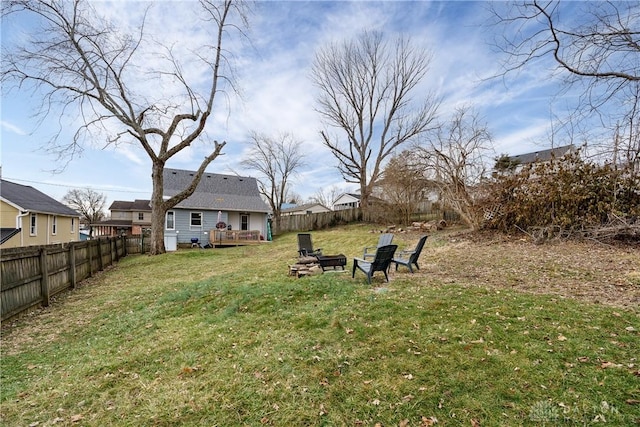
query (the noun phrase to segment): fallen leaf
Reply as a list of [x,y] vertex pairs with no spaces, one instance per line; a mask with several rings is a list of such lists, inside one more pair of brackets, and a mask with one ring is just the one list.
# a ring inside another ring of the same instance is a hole
[[565,336],[561,335],[560,334],[557,338],[558,341],[565,341],[568,339]]
[[76,414],[76,415],[71,416],[70,421],[74,423],[83,420],[84,416],[80,414]]
[[623,366],[612,362],[604,362],[599,366],[603,369],[612,368],[617,368]]
[[480,423],[476,420],[475,419],[471,419],[471,423],[472,427],[480,427]]
[[413,379],[413,375],[411,374],[407,374],[403,376],[405,377],[403,378],[409,379],[407,380],[411,380]]
[[380,405],[380,400],[376,399],[374,399],[371,403],[373,404],[371,405],[378,406]]
[[400,420],[399,427],[407,427],[409,424],[409,420],[407,419],[405,419],[401,421]]
[[421,427],[430,427],[438,423],[438,422],[437,418],[433,417],[428,417],[428,418],[423,416],[421,422]]

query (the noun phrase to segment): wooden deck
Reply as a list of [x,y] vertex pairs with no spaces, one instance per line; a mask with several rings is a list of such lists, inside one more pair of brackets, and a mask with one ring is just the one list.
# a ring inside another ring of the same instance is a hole
[[242,231],[238,230],[211,230],[209,238],[210,243],[215,246],[235,246],[254,245],[259,244],[263,241],[260,236],[260,232],[257,230]]

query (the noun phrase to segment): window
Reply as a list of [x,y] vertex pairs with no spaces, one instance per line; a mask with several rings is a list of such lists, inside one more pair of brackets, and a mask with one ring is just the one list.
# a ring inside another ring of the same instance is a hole
[[52,235],[56,235],[57,233],[57,216],[53,216],[52,219],[52,231],[51,229]]
[[191,216],[190,225],[192,227],[202,227],[202,212],[191,212]]
[[36,236],[37,234],[37,214],[33,213],[30,216],[30,235],[32,236]]
[[166,215],[165,228],[165,229],[170,230],[176,229],[175,228],[175,212],[173,211],[167,211]]
[[240,222],[241,220],[240,228],[242,231],[246,231],[249,230],[249,215],[247,214],[244,214],[240,215]]
[[144,213],[140,212],[139,214],[138,212],[138,219],[139,221],[143,221],[144,219]]
[[71,230],[70,228],[71,233],[74,233],[75,229],[75,218],[72,217],[71,220]]

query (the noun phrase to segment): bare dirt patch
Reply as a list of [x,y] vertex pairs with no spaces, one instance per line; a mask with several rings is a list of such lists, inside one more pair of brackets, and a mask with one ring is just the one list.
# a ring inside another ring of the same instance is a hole
[[592,303],[608,305],[640,312],[640,249],[632,246],[610,246],[595,242],[577,241],[559,241],[538,245],[525,238],[493,234],[471,233],[453,233],[433,236],[420,261],[421,269],[417,274],[445,283],[454,283],[471,286],[482,286],[492,288],[505,288],[538,294],[548,294]]

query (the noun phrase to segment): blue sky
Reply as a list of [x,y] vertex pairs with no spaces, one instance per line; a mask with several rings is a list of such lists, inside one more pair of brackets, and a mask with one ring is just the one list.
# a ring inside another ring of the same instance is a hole
[[[489,45],[501,28],[485,25],[490,19],[487,2],[464,2],[394,1],[381,2],[261,1],[251,19],[250,45],[237,50],[239,84],[242,97],[230,97],[228,105],[220,104],[214,121],[208,132],[210,138],[227,141],[224,153],[209,166],[209,172],[256,175],[240,166],[250,131],[273,135],[287,131],[303,142],[307,165],[294,180],[292,190],[304,198],[312,196],[316,191],[334,186],[344,191],[356,191],[356,185],[344,183],[336,168],[336,161],[320,141],[319,132],[323,127],[314,108],[315,89],[309,78],[314,51],[330,42],[351,38],[365,29],[382,30],[390,39],[399,33],[410,36],[413,42],[430,49],[433,54],[431,68],[421,88],[424,92],[435,91],[442,100],[439,117],[445,120],[456,107],[467,105],[476,109],[487,123],[494,139],[495,154],[519,154],[549,147],[551,116],[562,115],[563,104],[571,101],[569,97],[556,98],[558,79],[551,78],[554,64],[543,61],[505,79],[486,79],[500,73],[500,55]],[[3,89],[0,114],[2,175],[4,179],[32,186],[59,200],[71,188],[89,187],[106,195],[108,202],[149,198],[151,193],[150,162],[138,146],[105,147],[99,141],[86,145],[82,155],[72,159],[61,173],[48,172],[62,166],[55,156],[46,152],[44,145],[60,120],[55,112],[40,125],[32,115],[39,100],[27,92],[7,91]],[[176,5],[187,6],[189,2],[164,1],[155,3],[149,17],[148,28],[161,34],[182,33],[176,39],[185,40],[190,30]],[[122,1],[114,3],[96,2],[114,19],[127,19],[134,21],[143,2]],[[29,23],[12,20],[2,22],[3,49],[29,29]],[[195,147],[179,155],[166,166],[175,168],[196,169],[203,152]],[[64,117],[64,124],[72,131],[74,118]]]

